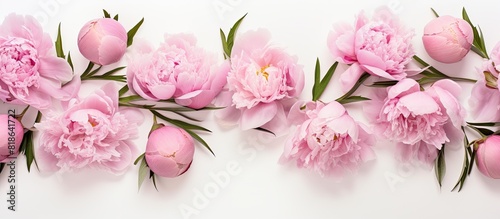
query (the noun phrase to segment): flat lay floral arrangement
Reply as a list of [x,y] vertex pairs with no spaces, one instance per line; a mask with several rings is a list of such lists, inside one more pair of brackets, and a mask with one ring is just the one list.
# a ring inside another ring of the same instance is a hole
[[[172,178],[188,174],[196,150],[208,150],[212,155],[216,155],[202,134],[219,135],[203,126],[204,121],[191,115],[208,110],[220,124],[244,131],[254,129],[275,137],[287,136],[279,164],[295,163],[298,168],[308,169],[324,177],[340,178],[356,174],[358,169],[376,159],[377,148],[373,147],[378,140],[390,140],[395,146],[394,159],[433,171],[440,186],[445,177],[446,165],[462,165],[462,171],[453,190],[462,190],[468,176],[476,169],[485,177],[500,178],[500,112],[500,91],[498,85],[500,54],[500,43],[488,52],[485,43],[481,28],[471,20],[465,9],[452,15],[442,15],[431,9],[435,17],[429,17],[422,36],[417,36],[411,26],[403,23],[387,8],[382,7],[371,13],[359,12],[352,21],[335,23],[325,39],[324,50],[330,52],[331,60],[320,60],[312,56],[310,60],[300,60],[272,40],[271,31],[261,27],[245,32],[238,31],[250,14],[242,15],[229,30],[219,29],[221,50],[212,52],[197,45],[197,36],[186,33],[166,33],[163,42],[150,42],[133,38],[147,25],[147,17],[134,24],[121,24],[119,17],[103,9],[103,17],[96,18],[82,26],[77,39],[63,39],[64,24],[60,24],[58,30],[44,30],[35,18],[29,15],[10,14],[4,18],[0,28],[0,98],[5,105],[25,107],[23,111],[10,110],[0,116],[0,124],[5,131],[0,132],[0,171],[19,156],[26,156],[28,171],[79,173],[81,169],[92,168],[119,175],[138,167],[138,187],[148,178],[156,188],[157,178]],[[470,56],[480,56],[484,61],[475,64],[477,71],[476,78],[464,78],[442,69],[437,69],[417,55],[411,42],[415,38],[420,38],[427,54],[438,63],[457,63]],[[138,128],[147,116],[153,118],[145,150],[141,152],[134,141],[139,135]],[[463,163],[446,163],[445,147],[460,147],[464,152]],[[330,102],[323,101],[322,96],[328,86],[339,86],[344,94]],[[85,97],[80,94],[80,86],[97,80],[108,82]],[[470,112],[458,99],[465,83],[474,84],[469,98]],[[89,62],[85,69],[75,69],[70,55],[80,52]],[[367,124],[349,113],[352,105],[361,105]],[[80,51],[64,51],[63,41],[76,43]],[[316,61],[315,71],[307,72],[300,63]],[[313,84],[311,91],[303,90],[307,83]],[[306,81],[306,74],[313,75],[314,81]],[[347,66],[345,71],[336,70],[339,65]],[[126,66],[115,65],[125,59]],[[340,74],[337,81],[332,80],[334,74]],[[321,63],[328,63],[329,68],[323,69]],[[55,40],[47,33],[57,33]],[[370,92],[357,91],[361,86]],[[471,115],[472,121],[466,121],[466,115]],[[29,113],[35,120],[27,119]]]

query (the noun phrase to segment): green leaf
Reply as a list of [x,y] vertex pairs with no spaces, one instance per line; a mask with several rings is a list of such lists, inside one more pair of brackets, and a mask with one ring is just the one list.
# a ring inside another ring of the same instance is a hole
[[184,122],[179,120],[171,119],[161,114],[155,110],[150,110],[153,114],[159,118],[180,128],[187,130],[196,130],[208,132],[212,132],[211,131],[203,127],[196,125]]
[[110,18],[111,17],[109,13],[104,9],[103,10],[104,18]]
[[196,122],[202,122],[201,120],[194,118],[183,113],[176,111],[171,111],[171,112],[180,116],[189,120]]
[[471,159],[469,167],[468,174],[469,176],[471,173],[473,168],[472,168],[474,164],[476,155],[477,154],[477,150],[474,149],[471,156]]
[[119,15],[117,14],[112,18],[117,21],[119,20]]
[[258,128],[254,128],[255,130],[265,132],[273,135],[276,136],[276,134],[271,131],[267,129],[265,129],[261,127],[256,127]]
[[331,80],[332,77],[338,65],[338,62],[335,62],[329,69],[326,74],[323,78],[320,83],[321,87],[323,90],[323,92]]
[[74,73],[74,68],[70,52],[68,52],[67,61],[71,68]]
[[95,76],[84,78],[81,79],[84,80],[107,80],[121,82],[127,82],[126,77],[122,75],[118,75],[114,76],[115,75],[107,76],[97,75],[99,76]]
[[357,102],[370,100],[371,99],[361,96],[350,96],[350,97],[340,100],[339,103],[344,104]]
[[431,9],[432,11],[435,16],[435,17],[439,17],[438,13],[432,8]]
[[439,149],[438,155],[435,161],[435,171],[436,177],[438,181],[440,187],[442,187],[442,182],[444,178],[446,170],[445,153],[445,146],[444,144],[440,151]]
[[142,100],[144,99],[141,96],[137,95],[130,95],[132,96],[121,97],[119,98],[119,102],[122,103],[128,103],[133,101]]
[[155,187],[156,191],[158,191],[156,180],[155,173],[154,175],[153,171],[150,171],[150,178],[152,179],[154,187]]
[[144,18],[142,18],[133,28],[128,31],[127,36],[128,36],[127,41],[127,47],[131,46],[133,42],[133,39],[137,32],[139,28],[140,28],[144,21]]
[[424,61],[416,55],[415,56],[414,54],[413,59],[416,61],[424,67],[428,67],[428,71],[429,70],[434,73],[443,77],[444,78],[448,78],[450,77],[446,75],[429,64]]
[[119,91],[119,95],[120,97],[124,95],[125,93],[129,91],[129,89],[128,85],[124,85]]
[[122,67],[118,67],[107,72],[101,75],[103,76],[107,76],[112,75],[117,72],[127,67],[123,66]]
[[0,163],[0,173],[1,173],[5,165],[5,163]]
[[382,81],[376,82],[371,85],[367,85],[370,87],[388,87],[393,86],[399,82],[397,81],[393,80],[395,81]]
[[320,98],[316,95],[318,95],[318,89],[320,85],[321,72],[320,69],[320,63],[319,58],[317,58],[315,67],[314,82],[312,90],[313,100],[314,101],[318,100]]
[[229,53],[228,56],[229,57],[231,56],[232,48],[233,48],[235,35],[241,23],[245,17],[246,17],[248,13],[247,13],[237,21],[230,30],[228,34],[227,41],[227,45]]
[[21,151],[25,154],[26,158],[28,172],[30,172],[31,168],[31,166],[35,158],[34,156],[33,139],[33,131],[26,131],[28,132],[24,133],[22,142],[20,147],[20,151]]
[[141,161],[141,158],[142,160],[145,156],[145,153],[142,154],[137,158],[136,159],[134,162],[134,165],[138,165],[136,164]]
[[220,31],[220,35],[222,43],[223,50],[224,54],[224,58],[226,59],[229,58],[231,52],[230,52],[227,42],[225,34],[221,28]]
[[138,189],[140,190],[141,187],[144,181],[150,172],[150,169],[149,169],[145,158],[143,157],[139,168],[138,183]]
[[85,77],[91,72],[93,67],[94,67],[94,63],[93,62],[89,62],[89,63],[85,71],[82,73],[81,78]]
[[496,126],[500,126],[500,122],[493,122],[477,123],[467,122],[468,125],[477,126],[491,126],[489,127]]
[[59,23],[58,28],[58,32],[57,37],[55,43],[55,45],[57,57],[65,59],[65,55],[63,49],[62,43],[61,30],[61,23]]
[[202,144],[205,148],[209,150],[210,154],[211,153],[214,157],[215,155],[213,151],[208,144],[209,143],[207,143],[197,134],[190,130],[186,130],[185,128],[185,131],[189,134],[197,141]]
[[486,136],[493,135],[494,133],[494,131],[484,128],[477,128],[477,130],[479,130],[482,134]]
[[466,134],[464,127],[462,125],[462,131],[464,134],[464,150],[465,148],[464,156],[463,165],[460,177],[459,178],[459,179],[451,191],[454,191],[458,186],[458,192],[460,192],[463,186],[468,175],[468,172],[470,168],[471,170],[469,159],[468,149],[470,149],[469,145],[469,141]]
[[97,73],[98,71],[99,73],[99,71],[102,67],[103,66],[99,66],[99,67],[95,69],[89,73],[88,73],[87,77],[91,77]]
[[347,93],[340,97],[335,100],[340,103],[341,102],[345,99],[349,98],[361,85],[365,80],[369,78],[370,75],[367,73],[363,73],[361,77],[360,78],[356,83]]
[[484,36],[481,28],[478,25],[479,33],[479,38],[480,36],[479,42],[481,46],[481,50],[482,50],[484,56],[481,57],[488,59],[489,59],[489,58],[486,47],[484,39]]

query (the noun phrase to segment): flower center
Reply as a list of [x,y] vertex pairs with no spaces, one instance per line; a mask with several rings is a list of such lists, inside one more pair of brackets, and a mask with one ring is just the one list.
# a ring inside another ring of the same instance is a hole
[[269,73],[268,74],[267,69],[271,66],[267,65],[263,67],[258,71],[257,70],[256,74],[259,75],[263,76],[266,80],[267,81],[268,81]]
[[23,91],[26,96],[29,88],[33,86],[38,87],[39,85],[39,62],[37,50],[34,47],[33,42],[22,38],[12,37],[2,44],[0,46],[0,78],[4,83],[13,88]]

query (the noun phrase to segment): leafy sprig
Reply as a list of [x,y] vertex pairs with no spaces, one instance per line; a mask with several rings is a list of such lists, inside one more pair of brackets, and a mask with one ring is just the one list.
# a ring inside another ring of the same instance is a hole
[[227,59],[231,57],[232,49],[234,45],[234,41],[236,33],[239,27],[243,20],[247,15],[249,13],[247,13],[239,19],[231,28],[227,36],[227,39],[223,30],[221,28],[220,31],[220,35],[222,43],[223,50],[224,54],[224,58]]

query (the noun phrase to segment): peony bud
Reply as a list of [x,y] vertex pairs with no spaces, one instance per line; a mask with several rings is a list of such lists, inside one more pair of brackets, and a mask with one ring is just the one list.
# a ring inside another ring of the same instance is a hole
[[460,61],[470,50],[474,37],[472,28],[469,23],[462,19],[451,17],[453,16],[441,16],[427,23],[424,29],[423,43],[426,50],[430,57],[440,62],[447,63],[452,63]]
[[500,136],[492,135],[486,139],[483,143],[479,144],[477,149],[476,162],[478,168],[480,172],[486,176],[491,178],[500,179]]
[[0,127],[2,127],[0,133],[0,140],[1,138],[0,147],[0,163],[5,163],[11,160],[10,158],[13,158],[17,156],[19,152],[19,148],[22,141],[24,132],[22,124],[16,119],[7,115],[3,114],[0,117]]
[[150,134],[147,144],[145,158],[150,169],[156,174],[160,176],[173,178],[181,175],[188,170],[192,162],[194,154],[194,140],[187,132],[180,128],[168,126],[166,126],[153,130]]
[[127,33],[123,26],[116,20],[109,18],[99,18],[91,21],[85,24],[80,31],[78,37],[78,47],[83,56],[92,62],[99,65],[106,65],[114,63],[120,60],[125,53],[127,46],[127,40],[128,38]]

